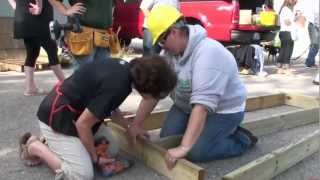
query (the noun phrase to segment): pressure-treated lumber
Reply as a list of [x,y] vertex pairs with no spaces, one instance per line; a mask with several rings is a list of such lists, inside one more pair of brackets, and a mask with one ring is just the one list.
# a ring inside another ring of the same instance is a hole
[[320,131],[318,130],[294,143],[290,144],[289,145],[276,150],[256,160],[251,162],[228,174],[223,177],[223,180],[246,180],[254,178],[256,180],[268,180],[272,178],[291,167],[305,158],[311,155],[319,150],[320,146]]
[[285,95],[284,93],[281,93],[277,94],[268,95],[260,96],[253,96],[248,98],[246,102],[246,111],[251,111],[268,108],[278,106],[284,105],[285,101]]
[[[297,127],[319,122],[319,108],[306,109],[308,110],[301,109],[290,112],[278,114],[273,115],[269,117],[262,118],[258,120],[245,122],[240,125],[249,130],[257,136],[265,135],[274,133]],[[166,148],[175,147],[181,140],[181,136],[179,137],[174,136],[172,137],[162,138],[156,143]]]
[[288,105],[293,106],[304,108],[306,109],[318,107],[319,109],[319,101],[315,98],[311,96],[304,95],[292,93],[288,93],[290,94],[285,94],[285,99],[284,104]]
[[[313,98],[313,97],[301,95],[293,94],[278,93],[280,94],[267,95],[263,96],[257,96],[248,98],[246,102],[246,111],[251,111],[268,108],[284,105],[288,105],[293,106],[304,108],[305,110],[310,109],[314,109],[319,108],[319,106],[318,101]],[[160,111],[157,111],[153,112],[151,116],[144,121],[144,129],[149,130],[161,128],[163,122],[166,114],[168,110],[164,110]],[[279,114],[274,116],[274,117],[283,116],[289,116],[285,114]],[[307,119],[314,118],[312,117],[307,117]],[[313,113],[317,110],[312,110]],[[320,113],[316,113],[317,115]],[[300,118],[296,118],[294,119],[298,119]],[[132,118],[132,116],[129,117]],[[303,117],[302,120],[304,119]]]
[[177,180],[202,180],[204,177],[204,169],[184,159],[178,160],[176,165],[170,172],[167,168],[165,162],[165,158],[164,160],[166,150],[158,145],[148,141],[138,139],[134,147],[130,145],[127,140],[124,129],[118,125],[111,122],[109,122],[108,125],[113,130],[113,134],[118,138],[121,148],[121,149],[130,154],[143,161],[145,165],[146,165],[158,172],[172,179]]
[[[10,70],[11,71],[24,72],[24,60],[16,59],[9,59],[5,60],[0,60],[0,63],[2,71],[6,71]],[[48,62],[39,62],[37,61],[35,65],[35,70],[43,70],[48,68],[49,66]]]
[[[249,111],[273,107],[275,106],[288,105],[303,108],[294,111],[275,114],[269,117],[264,117],[258,120],[245,122],[241,125],[243,126],[251,131],[256,135],[263,135],[288,129],[312,123],[317,123],[319,119],[319,105],[318,101],[311,97],[292,94],[282,94],[264,96],[249,98],[247,101],[247,105],[246,110]],[[200,167],[184,159],[179,160],[176,167],[171,171],[166,169],[164,158],[165,149],[178,146],[181,140],[181,136],[174,136],[161,139],[157,142],[153,143],[142,140],[139,140],[135,146],[130,146],[127,141],[124,129],[113,123],[109,122],[108,125],[113,129],[113,133],[119,138],[122,150],[136,157],[144,162],[148,166],[160,173],[172,179],[203,179],[204,174],[204,170]],[[158,111],[160,112],[155,112],[145,121],[149,123],[143,125],[147,130],[160,128],[165,115],[166,111]],[[297,158],[291,163],[288,162],[289,165],[279,166],[278,169],[285,169],[302,160]],[[290,151],[283,153],[278,153],[276,158],[281,159],[284,158],[283,162],[289,161],[282,155],[286,153],[292,153],[291,149]],[[306,144],[303,142],[289,145],[300,152],[300,144]],[[280,152],[280,149],[270,154],[266,155],[263,159],[269,159],[275,156],[276,152]],[[313,142],[310,144],[305,145],[313,148],[315,139],[312,135],[311,140],[307,139],[306,142]],[[319,139],[319,132],[315,136]],[[257,160],[256,163],[260,162],[262,160]],[[289,148],[281,148],[285,150]],[[272,171],[268,169],[265,171]],[[268,164],[269,160],[265,163]],[[315,149],[319,149],[317,146]],[[299,158],[305,158],[307,156]]]

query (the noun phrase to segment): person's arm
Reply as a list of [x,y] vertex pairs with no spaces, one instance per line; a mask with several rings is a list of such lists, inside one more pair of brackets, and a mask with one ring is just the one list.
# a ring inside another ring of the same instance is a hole
[[135,143],[138,136],[143,138],[144,137],[148,136],[148,132],[143,129],[143,125],[144,121],[150,114],[155,107],[158,102],[158,100],[150,97],[143,97],[143,98],[140,103],[138,109],[136,113],[136,116],[133,121],[128,128],[128,130],[127,132],[130,139],[133,143]]
[[99,121],[88,109],[85,109],[84,112],[83,112],[75,123],[75,124],[80,140],[87,150],[90,155],[93,162],[97,162],[97,155],[95,151],[94,144],[94,139],[91,128]]
[[152,0],[143,0],[141,3],[139,9],[140,7],[140,9],[143,13],[146,18],[150,13],[150,10],[153,6],[154,5],[154,1]]
[[181,142],[180,146],[176,147],[177,148],[172,148],[167,151],[166,158],[166,162],[168,169],[172,169],[175,165],[176,161],[181,158],[185,157],[190,150],[196,142],[198,139],[203,130],[204,126],[207,116],[207,109],[204,105],[196,104],[192,109],[191,113],[187,127],[186,132],[185,132]]
[[65,6],[61,1],[57,0],[49,0],[50,4],[60,13],[65,16],[72,16],[76,14],[81,14],[85,13],[86,9],[83,4],[84,3],[77,3],[70,7]]
[[29,3],[29,12],[33,15],[40,15],[42,11],[43,7],[43,1],[41,0],[35,0],[35,4],[33,3]]
[[199,137],[203,129],[207,116],[207,110],[205,106],[199,104],[195,104],[193,108],[190,116],[186,131],[184,135],[180,146],[181,146],[186,149],[190,150],[194,144],[195,144]]
[[14,9],[15,11],[16,7],[16,1],[14,0],[8,0],[9,3],[13,10]]
[[141,9],[141,10],[146,18],[147,17],[148,17],[150,13],[151,12],[147,9]]
[[124,117],[124,116],[135,115],[132,113],[127,112],[123,112],[119,109],[116,109],[116,110],[112,112],[111,116],[111,120],[115,123],[116,123],[122,126],[123,128],[128,129],[130,123],[131,122]]

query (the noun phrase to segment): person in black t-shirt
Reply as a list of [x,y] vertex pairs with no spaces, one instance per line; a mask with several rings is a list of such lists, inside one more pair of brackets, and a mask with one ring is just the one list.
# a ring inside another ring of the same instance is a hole
[[24,65],[25,79],[25,87],[24,96],[33,96],[46,94],[47,92],[42,89],[37,88],[34,78],[35,64],[40,52],[40,47],[43,47],[47,53],[50,67],[56,76],[59,81],[66,79],[60,65],[57,53],[58,49],[55,41],[50,38],[49,27],[49,23],[53,18],[53,9],[47,0],[8,0],[11,6],[14,10],[15,15],[14,20],[14,30],[13,34],[15,39],[23,39],[26,51],[26,56]]
[[45,161],[51,169],[56,173],[56,178],[61,176],[67,179],[93,179],[93,169],[92,162],[101,165],[110,162],[110,159],[106,159],[102,157],[97,157],[94,147],[94,139],[102,135],[106,137],[110,143],[111,154],[116,154],[118,149],[114,147],[114,140],[110,133],[102,123],[104,119],[108,117],[119,122],[123,127],[128,128],[128,122],[123,118],[122,114],[118,108],[130,93],[133,86],[143,98],[152,98],[161,99],[167,96],[171,90],[175,87],[177,80],[176,75],[161,56],[150,56],[134,59],[128,63],[120,59],[105,59],[105,61],[99,60],[82,67],[63,82],[57,84],[53,90],[45,97],[41,104],[37,113],[41,132],[47,141],[48,147],[39,141],[37,137],[29,134],[23,136],[20,143],[22,159],[30,165],[35,165]]

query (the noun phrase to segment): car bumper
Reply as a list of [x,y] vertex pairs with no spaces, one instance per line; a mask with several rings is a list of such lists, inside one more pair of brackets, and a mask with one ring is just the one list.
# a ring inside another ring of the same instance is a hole
[[276,31],[264,31],[260,32],[244,31],[235,30],[231,31],[231,41],[235,43],[257,43],[270,41],[274,40],[276,33]]

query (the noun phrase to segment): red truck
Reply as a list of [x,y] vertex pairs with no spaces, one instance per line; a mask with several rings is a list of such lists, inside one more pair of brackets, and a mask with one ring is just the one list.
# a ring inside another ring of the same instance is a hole
[[[245,9],[254,12],[264,4],[265,0],[180,0],[180,10],[183,14],[188,24],[200,24],[207,30],[208,36],[221,42],[226,45],[231,44],[243,44],[254,43],[273,40],[275,36],[275,30],[279,29],[277,25],[265,27],[267,26],[252,24],[246,24],[244,25],[239,23],[240,15],[240,10]],[[117,0],[117,4],[115,8],[114,17],[114,28],[116,29],[121,25],[121,30],[118,37],[128,45],[130,43],[131,39],[136,37],[141,38],[143,34],[142,31],[143,15],[139,8],[141,0],[132,0],[124,4],[123,0]]]

